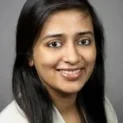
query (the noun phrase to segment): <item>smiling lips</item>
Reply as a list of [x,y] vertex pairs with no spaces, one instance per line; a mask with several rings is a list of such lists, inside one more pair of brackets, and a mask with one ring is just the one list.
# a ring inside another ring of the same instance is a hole
[[61,75],[68,80],[72,80],[70,81],[75,80],[77,79],[81,76],[82,72],[83,69],[78,68],[80,69],[75,69],[71,70],[61,69],[59,70],[60,74]]

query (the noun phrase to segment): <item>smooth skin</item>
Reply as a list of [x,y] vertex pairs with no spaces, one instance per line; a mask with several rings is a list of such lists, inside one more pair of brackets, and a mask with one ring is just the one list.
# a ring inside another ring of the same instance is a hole
[[61,114],[64,119],[66,123],[80,123],[82,122],[77,109],[76,104],[76,98],[77,94],[82,88],[86,83],[93,71],[94,65],[95,65],[96,55],[96,48],[95,43],[94,32],[91,18],[88,14],[75,9],[71,9],[73,10],[66,10],[58,12],[55,13],[48,17],[48,18],[44,24],[39,37],[33,49],[33,54],[32,58],[29,62],[30,67],[31,66],[35,66],[36,69],[39,77],[41,81],[47,89],[52,98],[55,105]]

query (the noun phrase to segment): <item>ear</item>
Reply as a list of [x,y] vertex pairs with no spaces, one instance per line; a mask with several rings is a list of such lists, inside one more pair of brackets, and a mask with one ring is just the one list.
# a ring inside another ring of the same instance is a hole
[[29,66],[32,67],[34,66],[34,62],[33,59],[29,59]]
[[28,62],[29,66],[31,67],[35,66],[34,65],[33,57],[31,51],[29,52],[27,52]]

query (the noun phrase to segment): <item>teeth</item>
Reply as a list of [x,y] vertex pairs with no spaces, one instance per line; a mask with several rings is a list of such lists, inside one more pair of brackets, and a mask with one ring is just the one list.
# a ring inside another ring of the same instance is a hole
[[76,74],[81,71],[79,70],[81,69],[76,69],[78,70],[68,70],[70,71],[66,70],[60,70],[60,72],[64,74],[68,74],[73,75],[71,74]]

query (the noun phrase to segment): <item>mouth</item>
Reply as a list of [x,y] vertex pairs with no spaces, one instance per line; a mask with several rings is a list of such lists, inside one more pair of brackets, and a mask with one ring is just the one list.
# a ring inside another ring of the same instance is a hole
[[83,68],[79,68],[77,69],[61,69],[57,70],[60,74],[61,76],[68,80],[72,80],[70,81],[78,79],[82,74]]

